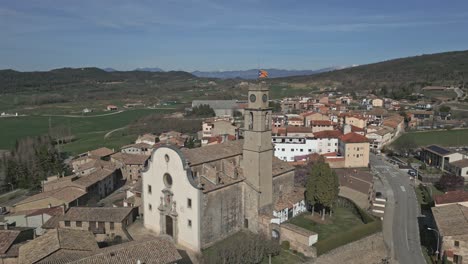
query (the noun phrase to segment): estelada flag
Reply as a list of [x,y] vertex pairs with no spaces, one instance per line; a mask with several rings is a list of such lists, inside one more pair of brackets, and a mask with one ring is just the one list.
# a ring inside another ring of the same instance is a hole
[[264,70],[259,70],[258,74],[258,78],[267,78],[268,76],[268,72]]

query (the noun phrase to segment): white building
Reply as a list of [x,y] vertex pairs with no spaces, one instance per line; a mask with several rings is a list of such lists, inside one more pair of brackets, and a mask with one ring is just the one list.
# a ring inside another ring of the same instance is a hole
[[299,156],[303,156],[315,153],[322,154],[336,152],[338,151],[338,136],[342,134],[338,131],[331,130],[333,131],[325,131],[314,133],[313,137],[282,136],[273,137],[272,139],[274,146],[274,156],[282,160],[290,162],[295,161],[295,157]]

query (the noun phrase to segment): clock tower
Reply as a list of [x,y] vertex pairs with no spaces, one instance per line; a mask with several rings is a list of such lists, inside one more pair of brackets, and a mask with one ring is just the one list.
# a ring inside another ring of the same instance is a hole
[[249,86],[248,105],[244,112],[245,122],[244,129],[243,164],[243,169],[247,184],[250,188],[252,197],[250,199],[256,198],[257,205],[257,209],[261,210],[263,208],[271,207],[273,201],[272,194],[273,190],[272,183],[272,168],[273,148],[271,130],[272,111],[269,107],[269,90],[265,82]]

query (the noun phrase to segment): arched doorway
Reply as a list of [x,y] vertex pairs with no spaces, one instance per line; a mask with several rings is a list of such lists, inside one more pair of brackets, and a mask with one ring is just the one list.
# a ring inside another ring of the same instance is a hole
[[278,230],[274,229],[272,229],[272,233],[271,235],[273,239],[278,240],[280,239],[280,232]]
[[173,237],[173,221],[172,217],[171,217],[167,215],[165,217],[167,218],[165,220],[166,224],[166,234],[172,237]]

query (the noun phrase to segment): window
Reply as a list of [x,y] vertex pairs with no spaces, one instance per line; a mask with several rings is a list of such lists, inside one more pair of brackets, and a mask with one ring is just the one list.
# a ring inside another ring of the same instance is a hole
[[76,227],[82,227],[82,221],[76,221]]
[[90,221],[89,226],[90,224],[90,228],[95,228],[96,226],[96,222],[94,221]]
[[148,185],[148,193],[151,194],[152,194],[152,186],[150,185]]
[[165,173],[163,177],[164,185],[165,183],[166,187],[169,187],[167,188],[171,187],[173,182],[172,181],[172,177],[169,175],[171,174]]
[[459,241],[454,241],[454,245],[455,247],[459,247]]
[[248,228],[248,219],[244,219],[244,228]]
[[310,149],[308,149],[308,152],[312,152],[312,150]]
[[152,205],[150,204],[148,204],[148,207],[149,211],[152,211]]
[[187,206],[188,208],[192,208],[192,201],[189,197],[187,200]]
[[188,227],[192,227],[192,221],[190,220],[188,220]]
[[65,221],[64,223],[66,227],[70,227],[70,221]]
[[285,148],[280,149],[283,151],[285,151]]
[[98,224],[98,228],[105,228],[105,222],[103,222],[99,221]]
[[169,162],[170,159],[168,154],[165,154],[164,158],[165,156],[165,161],[168,162]]
[[300,149],[300,152],[303,152],[303,149]]
[[110,222],[110,230],[114,230],[114,222]]

